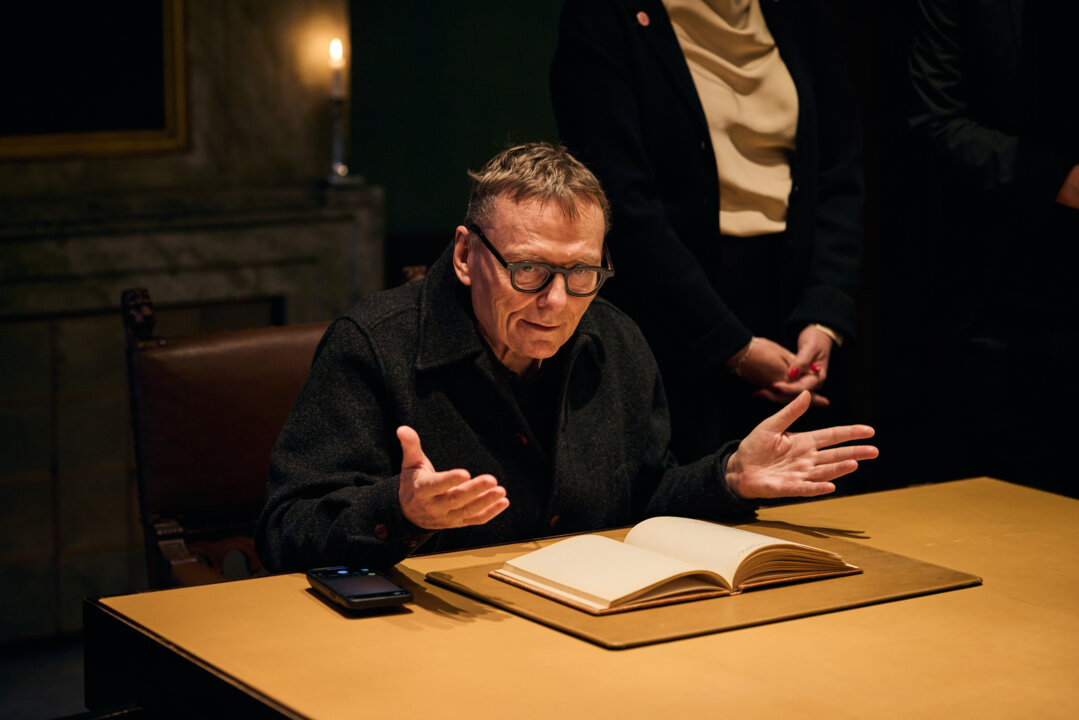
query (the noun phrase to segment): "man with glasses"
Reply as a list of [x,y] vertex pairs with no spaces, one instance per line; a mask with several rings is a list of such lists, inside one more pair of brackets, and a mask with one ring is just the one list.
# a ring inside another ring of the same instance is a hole
[[877,454],[873,446],[829,446],[873,435],[869,426],[835,428],[794,435],[784,431],[810,405],[807,392],[757,428],[746,438],[690,465],[679,466],[669,452],[670,431],[665,398],[654,359],[636,324],[595,294],[616,271],[604,243],[610,210],[597,178],[562,148],[534,143],[507,149],[475,174],[466,220],[424,280],[366,298],[331,326],[320,346],[309,378],[274,449],[266,504],[257,536],[263,561],[272,570],[295,570],[329,564],[392,565],[417,550],[442,551],[629,524],[651,515],[669,514],[728,520],[753,511],[755,498],[818,495],[835,490],[832,481]]

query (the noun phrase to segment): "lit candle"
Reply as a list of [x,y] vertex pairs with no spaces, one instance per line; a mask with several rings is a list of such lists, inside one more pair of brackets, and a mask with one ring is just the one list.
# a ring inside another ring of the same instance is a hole
[[343,99],[345,95],[343,79],[343,69],[345,66],[345,61],[343,53],[343,47],[340,39],[335,38],[331,41],[329,50],[330,54],[330,67],[332,71],[332,78],[331,97],[334,99]]

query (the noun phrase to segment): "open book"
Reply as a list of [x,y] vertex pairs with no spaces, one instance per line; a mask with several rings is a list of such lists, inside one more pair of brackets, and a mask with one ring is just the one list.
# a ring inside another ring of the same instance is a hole
[[575,535],[506,562],[489,575],[593,614],[603,614],[637,608],[736,593],[751,587],[858,573],[862,571],[832,552],[706,521],[676,517],[653,517],[634,526],[622,542],[599,535]]

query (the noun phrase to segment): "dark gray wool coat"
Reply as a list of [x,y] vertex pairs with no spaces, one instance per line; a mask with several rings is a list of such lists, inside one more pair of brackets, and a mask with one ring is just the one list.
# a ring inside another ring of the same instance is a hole
[[[508,371],[495,358],[476,328],[467,289],[456,280],[449,250],[439,258],[426,279],[366,298],[331,325],[319,346],[311,373],[273,450],[266,505],[256,534],[261,559],[274,572],[337,564],[390,566],[421,548],[423,552],[443,551],[630,524],[649,516],[667,514],[726,520],[753,510],[729,491],[722,476],[729,448],[686,466],[678,466],[668,451],[669,423],[663,388],[652,354],[635,324],[607,301],[596,299],[552,365],[557,368],[554,427],[536,434],[523,414]],[[413,426],[436,470],[464,468],[475,475],[491,472],[506,489],[510,507],[485,525],[433,532],[416,527],[403,517],[397,496],[402,452],[394,431],[402,424]]]

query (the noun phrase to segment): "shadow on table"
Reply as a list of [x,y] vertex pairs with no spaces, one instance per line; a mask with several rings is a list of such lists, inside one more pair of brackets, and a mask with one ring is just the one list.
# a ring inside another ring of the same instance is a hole
[[817,538],[825,538],[834,537],[850,539],[867,540],[872,538],[863,530],[851,530],[847,529],[800,525],[782,521],[759,521],[751,524],[745,529],[771,528],[779,530],[784,530]]

